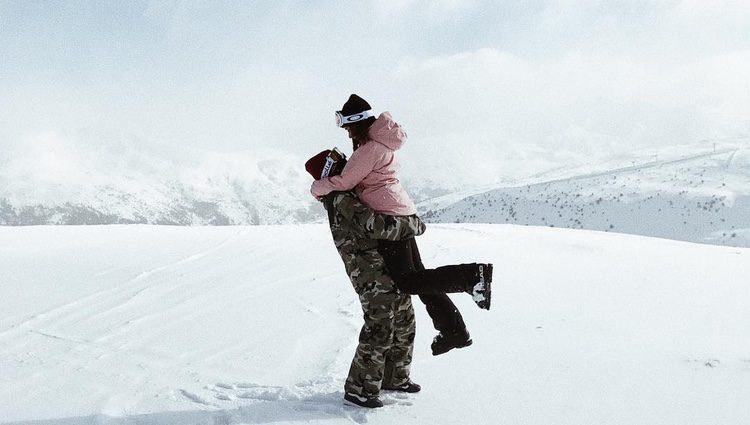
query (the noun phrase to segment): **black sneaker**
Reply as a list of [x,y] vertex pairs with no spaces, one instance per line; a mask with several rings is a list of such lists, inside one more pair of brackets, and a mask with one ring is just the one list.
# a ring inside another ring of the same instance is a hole
[[353,404],[357,406],[368,408],[376,408],[383,407],[382,401],[376,396],[372,396],[368,397],[355,394],[351,393],[346,393],[344,397],[345,401]]
[[493,265],[491,264],[478,264],[478,274],[479,282],[473,286],[471,294],[474,301],[480,308],[488,310],[490,309],[491,295],[491,288]]
[[439,333],[433,340],[431,346],[433,355],[436,356],[447,352],[455,348],[461,348],[469,346],[473,343],[467,330],[463,330],[448,334]]
[[410,380],[408,380],[405,384],[398,386],[387,386],[385,385],[381,388],[384,390],[395,391],[409,393],[418,393],[421,389],[421,385],[417,384]]

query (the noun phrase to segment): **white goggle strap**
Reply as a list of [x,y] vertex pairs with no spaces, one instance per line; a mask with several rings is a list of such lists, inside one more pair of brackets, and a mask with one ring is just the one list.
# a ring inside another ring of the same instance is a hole
[[329,156],[326,157],[326,162],[321,173],[321,177],[319,178],[324,178],[328,176],[331,171],[333,166],[336,162]]
[[368,110],[359,113],[346,116],[343,116],[340,112],[336,111],[336,123],[338,127],[342,127],[347,124],[350,124],[365,120],[370,117],[376,117],[372,110]]

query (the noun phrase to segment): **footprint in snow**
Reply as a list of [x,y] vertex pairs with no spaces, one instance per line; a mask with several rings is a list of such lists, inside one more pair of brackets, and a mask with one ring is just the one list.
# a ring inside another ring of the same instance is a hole
[[221,383],[217,383],[211,389],[214,393],[214,397],[219,400],[228,401],[239,399],[261,401],[297,401],[300,397],[292,391],[286,388],[277,386],[265,386],[253,383],[239,383],[235,384]]
[[215,406],[215,405],[207,401],[198,395],[187,391],[183,389],[180,389],[180,393],[186,398],[191,401],[198,404],[209,406]]

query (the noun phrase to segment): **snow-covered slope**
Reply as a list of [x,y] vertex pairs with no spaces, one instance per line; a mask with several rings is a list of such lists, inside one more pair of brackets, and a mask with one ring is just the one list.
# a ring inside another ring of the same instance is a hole
[[424,202],[418,207],[427,221],[442,222],[506,223],[599,230],[661,237],[680,240],[736,246],[750,246],[750,147],[736,146],[721,146],[715,149],[697,146],[691,152],[690,147],[646,152],[590,167],[570,168],[534,177],[523,185],[491,190],[465,197],[456,194]]
[[489,312],[477,309],[468,296],[453,295],[473,335],[474,346],[432,358],[428,347],[434,332],[422,306],[415,298],[418,326],[412,378],[424,386],[421,393],[407,396],[385,395],[387,406],[374,412],[342,406],[342,387],[361,323],[361,312],[325,225],[304,225],[232,227],[116,226],[62,226],[0,227],[0,424],[30,425],[129,424],[157,425],[290,423],[367,424],[653,424],[750,424],[750,328],[748,324],[750,257],[749,249],[696,244],[593,231],[502,225],[431,225],[419,242],[427,266],[479,260],[496,263],[493,308]]

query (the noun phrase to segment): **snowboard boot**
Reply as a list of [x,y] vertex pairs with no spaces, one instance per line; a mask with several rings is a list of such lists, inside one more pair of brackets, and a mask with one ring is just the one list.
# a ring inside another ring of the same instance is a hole
[[416,393],[421,390],[421,386],[415,383],[409,379],[405,384],[398,386],[383,386],[382,389],[385,390],[395,391],[409,393]]
[[344,397],[345,403],[347,402],[360,407],[371,408],[376,408],[383,407],[382,401],[376,396],[363,396],[351,393],[346,393]]
[[434,338],[431,346],[433,355],[436,356],[447,352],[455,348],[463,348],[472,345],[473,342],[468,332],[466,329],[446,334],[440,333]]
[[491,264],[477,264],[478,268],[477,274],[478,282],[473,287],[470,293],[475,303],[482,309],[490,310],[491,294],[491,288],[493,265]]

